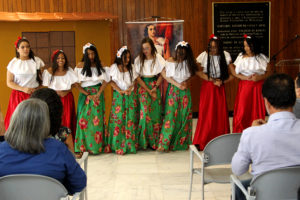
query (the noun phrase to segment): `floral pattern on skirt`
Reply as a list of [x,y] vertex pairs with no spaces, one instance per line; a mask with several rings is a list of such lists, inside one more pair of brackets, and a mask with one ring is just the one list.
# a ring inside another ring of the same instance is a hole
[[191,94],[189,89],[181,90],[175,86],[171,84],[168,85],[166,100],[165,103],[165,114],[159,141],[159,148],[161,147],[165,150],[186,150],[188,149],[192,139],[192,109]]
[[111,109],[108,127],[108,144],[107,148],[117,154],[122,155],[126,153],[136,153],[137,147],[138,147],[136,134],[137,132],[138,119],[137,106],[137,99],[136,90],[132,91],[130,95],[121,94],[115,90],[113,92],[112,108]]
[[[95,103],[92,99],[87,99],[87,96],[81,93],[80,92],[78,101],[77,118],[77,129],[75,143],[75,152],[83,152],[87,151],[92,154],[96,154],[104,152],[104,148],[107,142],[105,142],[107,133],[106,132],[105,111],[105,107],[104,96],[102,92],[99,98]],[[95,95],[98,91],[102,85],[98,85],[94,86],[90,86],[83,89],[91,95]]]
[[[139,131],[138,129],[139,136],[138,140],[139,146],[140,148],[145,149],[149,146],[153,149],[157,149],[157,146],[160,132],[161,128],[162,119],[161,118],[161,93],[158,87],[156,91],[157,96],[156,100],[152,100],[151,96],[149,94],[144,88],[139,85],[138,91],[139,105],[140,116],[139,123]],[[143,77],[143,80],[150,90],[156,85],[156,82],[157,78],[155,77],[151,78],[147,78]]]

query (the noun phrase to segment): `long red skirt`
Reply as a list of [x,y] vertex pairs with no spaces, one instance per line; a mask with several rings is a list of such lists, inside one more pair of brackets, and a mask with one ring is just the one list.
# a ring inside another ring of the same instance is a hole
[[200,149],[203,150],[207,143],[211,140],[218,136],[225,134],[230,133],[229,120],[228,115],[228,111],[226,101],[225,89],[224,85],[219,87],[215,86],[212,82],[204,80],[202,84],[200,92],[199,115],[195,135],[193,140],[193,144],[199,145]]
[[12,93],[11,93],[8,106],[7,111],[4,122],[5,124],[5,129],[7,130],[9,126],[10,122],[10,119],[14,111],[18,105],[18,104],[27,99],[30,97],[30,94],[25,93],[17,90],[12,90]]
[[245,129],[251,126],[253,120],[260,119],[265,119],[265,106],[262,94],[262,86],[264,81],[262,80],[257,82],[244,80],[241,80],[239,83],[238,90],[236,98],[234,107],[233,128],[233,132],[236,133],[240,133]]
[[74,98],[72,92],[69,92],[66,96],[62,97],[61,96],[61,100],[63,105],[62,126],[68,127],[72,131],[72,135],[73,141],[75,141],[76,127],[76,118],[75,107]]

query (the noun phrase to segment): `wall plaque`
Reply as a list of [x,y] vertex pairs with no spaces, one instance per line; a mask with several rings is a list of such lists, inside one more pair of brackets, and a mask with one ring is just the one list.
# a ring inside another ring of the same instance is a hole
[[270,57],[270,6],[271,2],[239,3],[219,3],[213,2],[213,30],[214,34],[222,38],[224,45],[224,50],[228,51],[231,54],[233,62],[243,47],[243,34],[251,35],[255,35],[259,39],[261,43],[262,51],[266,56]]

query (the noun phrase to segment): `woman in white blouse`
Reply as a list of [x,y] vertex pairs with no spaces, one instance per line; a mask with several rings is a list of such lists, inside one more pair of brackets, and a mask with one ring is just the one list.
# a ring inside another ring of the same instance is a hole
[[225,83],[229,82],[233,77],[229,74],[229,70],[228,66],[231,65],[231,57],[229,53],[223,50],[223,45],[221,40],[216,36],[212,34],[210,37],[208,44],[208,50],[203,52],[197,57],[197,61],[200,65],[200,69],[197,75],[202,79],[202,83],[200,91],[200,97],[198,117],[197,125],[193,141],[193,144],[197,146],[201,150],[203,150],[207,143],[211,140],[220,135],[230,133],[228,113],[225,90]]
[[166,63],[165,68],[162,73],[163,77],[169,82],[168,87],[166,94],[166,100],[165,105],[164,118],[157,151],[184,150],[188,149],[191,143],[192,139],[192,107],[191,94],[189,88],[186,87],[186,81],[194,75],[198,69],[197,65],[194,58],[192,50],[189,44],[184,41],[182,41],[177,44],[175,48],[176,54],[174,60],[171,56]]
[[114,90],[113,95],[112,105],[110,115],[108,129],[108,144],[111,150],[116,153],[122,155],[126,153],[136,153],[138,145],[137,142],[138,116],[138,103],[135,85],[136,79],[138,75],[135,71],[131,61],[131,56],[130,52],[127,47],[128,46],[124,46],[118,50],[115,60],[114,64],[110,68],[109,72],[111,79],[111,85]]
[[52,66],[43,72],[43,86],[46,86],[51,89],[55,90],[60,97],[63,105],[62,126],[69,127],[67,128],[71,129],[73,142],[75,138],[76,128],[76,118],[74,98],[71,90],[73,85],[74,85],[79,81],[75,73],[71,67],[69,67],[67,58],[65,54],[62,50],[57,50],[52,53]]
[[243,43],[244,47],[242,53],[239,54],[234,63],[235,67],[230,68],[232,74],[239,79],[240,79],[234,107],[233,128],[233,132],[240,133],[245,129],[251,126],[253,120],[260,119],[265,119],[265,108],[264,101],[262,95],[262,86],[265,79],[267,75],[267,68],[269,60],[265,55],[261,53],[260,49],[260,45],[256,39],[252,36],[244,35]]
[[106,144],[106,140],[105,132],[106,128],[105,113],[105,105],[104,96],[103,92],[107,84],[110,80],[109,75],[107,72],[108,67],[103,67],[96,48],[93,44],[88,43],[83,46],[83,55],[82,62],[78,63],[75,69],[75,72],[83,89],[79,95],[77,109],[77,124],[75,144],[75,152],[80,154],[83,152],[87,151],[93,154],[97,154],[103,152]]
[[12,89],[12,90],[5,119],[5,129],[8,128],[11,116],[18,104],[24,100],[29,98],[32,93],[39,87],[41,83],[40,70],[44,65],[43,61],[38,57],[34,56],[34,54],[30,47],[29,41],[25,38],[21,38],[19,37],[15,43],[16,53],[16,57],[12,59],[9,63],[7,67],[7,86]]
[[140,54],[134,61],[135,69],[138,75],[137,81],[139,85],[138,89],[139,107],[140,116],[139,121],[139,128],[138,132],[139,136],[138,141],[140,148],[145,149],[149,146],[154,150],[157,149],[158,140],[161,128],[162,119],[161,114],[162,109],[161,104],[161,93],[159,87],[163,79],[160,74],[165,66],[165,61],[162,56],[157,53],[153,41],[149,38],[144,38],[141,43],[141,47]]

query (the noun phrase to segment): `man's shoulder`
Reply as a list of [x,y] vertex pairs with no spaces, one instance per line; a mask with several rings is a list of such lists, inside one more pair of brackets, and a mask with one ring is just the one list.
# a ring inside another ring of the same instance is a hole
[[260,134],[260,133],[265,131],[267,128],[267,124],[262,124],[264,125],[256,126],[252,126],[247,128],[243,130],[242,135],[249,135],[253,134],[257,133],[255,134]]

